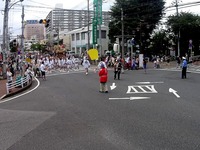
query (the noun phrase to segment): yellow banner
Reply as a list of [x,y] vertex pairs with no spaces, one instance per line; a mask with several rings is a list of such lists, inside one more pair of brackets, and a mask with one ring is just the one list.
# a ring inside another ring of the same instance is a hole
[[87,53],[89,56],[91,60],[97,60],[98,58],[98,50],[96,49],[91,49],[87,51]]

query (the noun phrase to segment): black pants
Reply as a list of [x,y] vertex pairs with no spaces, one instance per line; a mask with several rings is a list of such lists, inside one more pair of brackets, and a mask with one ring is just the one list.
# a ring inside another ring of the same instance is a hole
[[120,77],[121,71],[114,71],[114,78],[115,80],[117,76],[119,81]]
[[182,70],[182,78],[186,78],[186,75],[187,67],[183,67]]

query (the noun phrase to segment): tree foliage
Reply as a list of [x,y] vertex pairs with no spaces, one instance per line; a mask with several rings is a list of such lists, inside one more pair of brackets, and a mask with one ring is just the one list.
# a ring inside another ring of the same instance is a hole
[[169,55],[170,39],[171,39],[170,35],[169,35],[167,30],[161,30],[159,31],[154,33],[152,37],[152,42],[153,40],[151,47],[151,54],[156,55],[160,55],[158,56],[165,55]]
[[36,51],[40,51],[41,52],[45,51],[46,47],[45,49],[45,45],[38,43],[34,44],[31,45],[31,50]]
[[124,30],[124,34],[127,35],[134,35],[133,31],[135,31],[137,27],[140,27],[140,30],[142,30],[142,27],[146,26],[148,24],[149,26],[147,35],[152,32],[156,25],[160,20],[162,16],[165,2],[162,0],[116,0],[114,4],[111,8],[111,13],[110,11],[111,17],[111,21],[109,25],[109,39],[110,37],[112,44],[115,40],[115,36],[121,35],[122,31],[121,29],[122,23],[121,18],[122,20],[122,12],[123,10]]
[[[172,32],[176,35],[178,35],[178,31],[180,34],[180,53],[181,55],[185,55],[185,53],[188,53],[190,56],[189,44],[189,40],[192,40],[193,47],[193,51],[194,51],[196,55],[199,54],[200,36],[200,16],[192,14],[193,13],[183,12],[178,15],[180,16],[174,15],[172,15],[168,17],[167,24],[168,30]],[[180,33],[179,31],[180,29]],[[177,44],[177,41],[176,42]]]

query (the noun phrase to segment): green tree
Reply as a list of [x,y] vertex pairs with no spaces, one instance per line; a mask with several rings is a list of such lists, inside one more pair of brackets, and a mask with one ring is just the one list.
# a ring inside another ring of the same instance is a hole
[[111,21],[109,25],[109,35],[108,35],[111,40],[111,43],[115,43],[114,42],[117,36],[122,34],[122,28],[121,30],[122,23],[121,18],[122,20],[122,10],[123,12],[124,27],[125,41],[132,36],[134,36],[136,44],[141,44],[147,40],[150,36],[149,34],[152,32],[156,25],[160,20],[162,16],[165,2],[163,1],[165,0],[117,0],[111,8],[111,13],[110,11],[111,17]]
[[45,51],[46,47],[45,45],[38,43],[33,44],[31,46],[31,50],[35,51],[39,51],[43,53]]
[[151,44],[150,54],[157,55],[170,55],[169,48],[171,45],[170,46],[170,41],[172,37],[169,34],[167,30],[160,30],[155,32],[154,32],[152,36],[152,46]]
[[[175,34],[175,35],[178,35],[179,32],[180,34],[180,39],[179,37],[180,45],[180,55],[183,56],[184,56],[187,52],[189,56],[191,54],[191,50],[189,50],[189,40],[192,40],[192,46],[193,44],[192,50],[196,56],[197,55],[199,54],[200,36],[200,16],[192,14],[193,13],[183,12],[178,15],[180,16],[174,15],[172,15],[168,17],[167,24],[168,30],[169,30]],[[175,41],[176,44],[177,42],[177,36],[176,36]],[[177,50],[177,45],[176,48]]]

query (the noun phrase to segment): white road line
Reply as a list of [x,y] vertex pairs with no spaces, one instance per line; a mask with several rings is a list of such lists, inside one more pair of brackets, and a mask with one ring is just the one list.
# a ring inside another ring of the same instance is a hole
[[38,83],[36,87],[24,93],[18,95],[11,98],[10,98],[0,101],[0,104],[6,102],[10,101],[17,98],[25,95],[35,90],[39,87],[40,83],[40,82],[36,77],[35,79],[37,82]]
[[46,75],[47,77],[60,75],[71,74],[73,74],[85,72],[84,70],[82,71],[83,70],[75,72],[70,72],[56,73],[48,74]]
[[159,93],[155,90],[154,85],[134,85],[132,86],[128,86],[127,94],[131,94],[144,93]]
[[160,81],[156,82],[136,82],[136,84],[160,84],[165,83],[163,81]]
[[139,100],[150,99],[150,97],[127,97],[123,98],[109,98],[109,100]]

